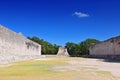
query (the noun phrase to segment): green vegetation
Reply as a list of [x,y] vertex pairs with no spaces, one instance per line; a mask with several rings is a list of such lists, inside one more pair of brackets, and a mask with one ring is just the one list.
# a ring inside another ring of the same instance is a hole
[[[60,57],[54,56],[50,56],[50,57],[38,59],[39,60],[32,60],[19,62],[11,63],[11,66],[3,68],[0,68],[0,80],[118,80],[114,78],[110,72],[104,71],[97,71],[97,69],[96,68],[86,67],[85,66],[87,65],[83,65],[81,66],[80,64],[76,63],[75,65],[71,64],[68,63],[72,61],[75,62],[79,62],[87,60],[86,58],[67,57]],[[54,67],[60,67],[62,66],[64,67],[60,69],[63,70],[63,68],[67,66],[68,67],[70,68],[65,68],[65,71],[58,71],[60,70]],[[74,66],[79,66],[75,68],[77,69],[76,70],[72,70],[74,69]]]
[[36,61],[32,60],[34,61],[29,61],[14,63],[13,66],[8,67],[0,70],[0,75],[3,76],[28,76],[32,75],[33,76],[46,75],[51,74],[52,76],[53,72],[51,70],[52,67],[56,65],[61,65],[67,64],[64,62],[59,62],[59,64],[58,63],[58,61]]
[[41,45],[42,49],[40,50],[42,50],[42,54],[57,54],[57,53],[59,46],[55,44],[52,44],[46,41],[35,36],[34,35],[31,39],[30,37],[27,38],[35,42],[36,42]]
[[0,69],[0,76],[6,77],[9,76],[7,77],[12,76],[46,76],[53,75],[57,75],[61,74],[61,72],[55,71],[54,71],[53,67],[56,66],[61,66],[68,65],[67,61],[72,60],[76,60],[81,61],[85,60],[82,58],[78,58],[80,59],[76,58],[63,57],[55,56],[51,56],[47,58],[46,58],[42,60],[43,59],[38,60],[40,59],[36,60],[38,59],[34,60],[31,60],[19,62],[12,63],[11,66],[3,68]]
[[66,44],[66,48],[67,48],[70,55],[74,56],[85,55],[89,55],[89,49],[91,44],[95,44],[94,45],[100,42],[101,41],[99,41],[95,39],[86,39],[86,40],[81,42],[77,44],[72,42],[67,42]]
[[[101,41],[99,41],[95,39],[86,39],[86,40],[81,42],[77,44],[78,43],[68,42],[67,42],[65,46],[68,50],[69,54],[72,56],[87,55],[89,54],[89,48],[91,44],[96,44],[100,42]],[[35,36],[31,38],[29,36],[28,39],[29,39],[36,42],[42,46],[42,54],[57,54],[58,48],[61,47],[55,44],[52,44],[48,42],[43,40],[44,39],[39,39],[39,38]]]

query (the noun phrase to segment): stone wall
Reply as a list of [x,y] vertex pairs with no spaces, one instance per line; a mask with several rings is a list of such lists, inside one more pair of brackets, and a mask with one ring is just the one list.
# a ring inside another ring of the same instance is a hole
[[0,25],[0,63],[9,62],[16,61],[20,60],[27,59],[35,58],[36,55],[36,57],[40,55],[41,55],[41,45],[38,44],[26,38],[20,33],[16,33]]
[[113,56],[117,55],[120,55],[120,36],[116,36],[118,37],[114,37],[105,41],[95,45],[92,45],[90,48],[90,55],[108,55],[106,56],[111,55],[115,55]]
[[60,56],[69,56],[69,54],[67,50],[67,48],[61,47],[59,47],[57,55]]

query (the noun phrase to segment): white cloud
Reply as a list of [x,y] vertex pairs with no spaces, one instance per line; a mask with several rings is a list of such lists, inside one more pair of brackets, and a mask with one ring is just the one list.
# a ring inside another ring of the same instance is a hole
[[74,12],[74,14],[72,14],[80,18],[87,17],[91,16],[90,15],[85,13],[79,12]]

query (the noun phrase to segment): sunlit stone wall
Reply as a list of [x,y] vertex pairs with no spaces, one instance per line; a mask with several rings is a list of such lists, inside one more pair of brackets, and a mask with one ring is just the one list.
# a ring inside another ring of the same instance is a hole
[[41,45],[38,44],[30,40],[25,37],[20,33],[13,32],[13,31],[8,29],[8,28],[5,27],[0,25],[0,63],[9,62],[20,60],[24,59],[28,59],[35,58],[35,56],[37,57],[41,55]]
[[93,44],[90,48],[90,54],[93,55],[120,55],[120,36],[119,36],[112,38],[98,44],[94,45]]

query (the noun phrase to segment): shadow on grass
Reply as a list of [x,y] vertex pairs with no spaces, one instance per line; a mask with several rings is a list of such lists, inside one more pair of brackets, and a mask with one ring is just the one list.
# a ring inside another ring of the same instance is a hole
[[97,56],[85,55],[80,55],[78,56],[69,56],[72,57],[80,57],[85,58],[96,59],[100,59],[101,61],[113,63],[120,63],[120,55],[114,56],[109,56],[105,57],[101,56]]
[[102,61],[107,62],[116,63],[120,63],[120,59],[115,60],[117,59],[105,59]]

